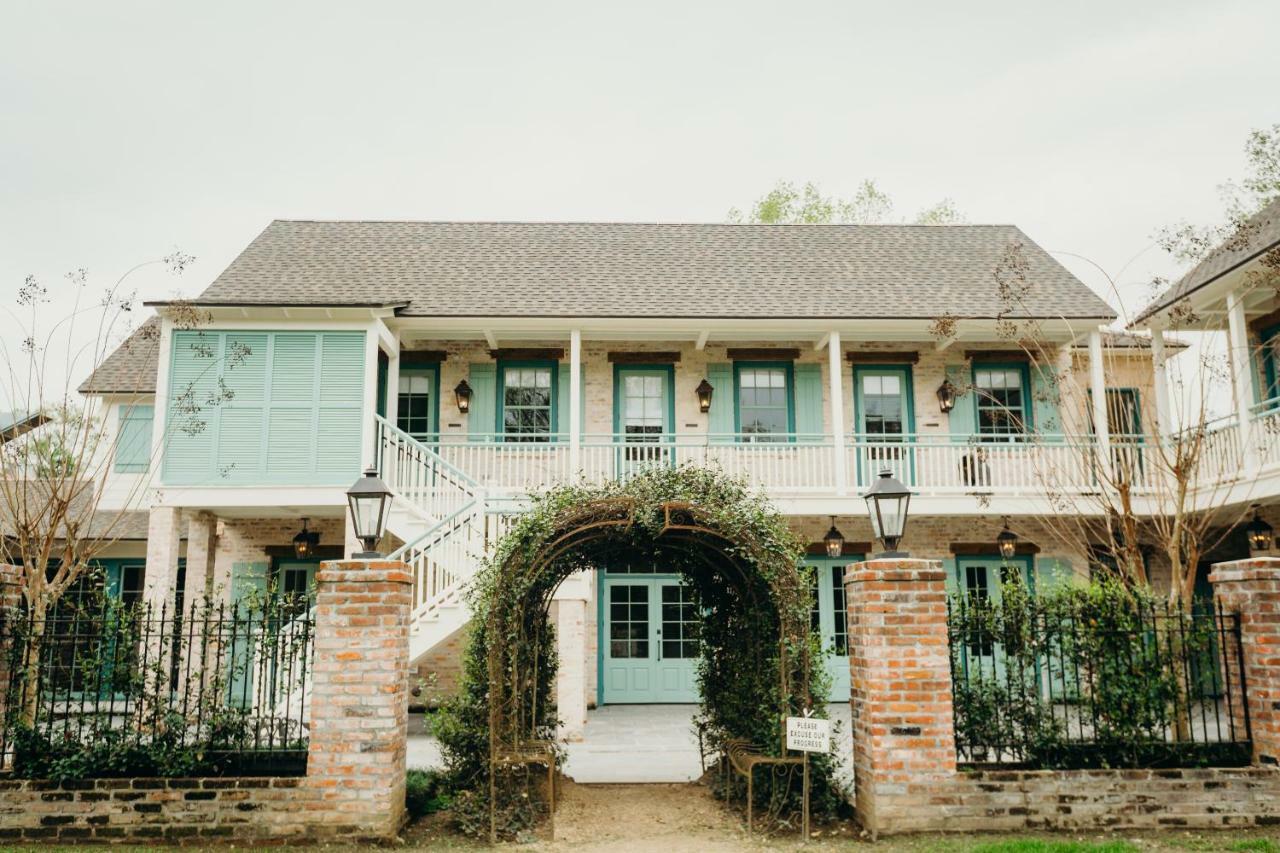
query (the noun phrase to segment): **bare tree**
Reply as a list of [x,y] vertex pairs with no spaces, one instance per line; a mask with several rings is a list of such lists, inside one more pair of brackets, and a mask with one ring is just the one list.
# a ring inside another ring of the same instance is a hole
[[[83,269],[67,275],[71,307],[64,316],[55,316],[53,295],[35,277],[28,276],[18,293],[16,309],[8,312],[18,349],[1,348],[5,403],[16,412],[41,416],[42,425],[0,446],[0,560],[19,567],[24,615],[33,632],[29,642],[26,702],[34,710],[39,649],[46,619],[62,597],[82,581],[104,552],[118,540],[124,522],[152,484],[164,438],[145,449],[151,463],[105,506],[103,496],[124,431],[108,429],[105,405],[99,396],[81,397],[71,377],[95,373],[118,346],[137,351],[141,361],[153,360],[160,343],[160,324],[154,321],[132,326],[136,295],[125,290],[131,274],[151,264],[162,264],[178,275],[195,259],[177,251],[159,261],[139,265],[93,296]],[[174,418],[157,418],[156,429],[202,430],[202,412],[228,398],[225,386],[216,383],[211,391],[197,392],[197,380],[169,401]],[[178,301],[166,309],[175,329],[199,329],[209,318],[192,305]],[[133,391],[113,397],[113,404],[131,406],[154,394],[154,375],[137,375],[129,386]],[[209,370],[216,364],[210,347]],[[221,356],[242,359],[242,353]]]

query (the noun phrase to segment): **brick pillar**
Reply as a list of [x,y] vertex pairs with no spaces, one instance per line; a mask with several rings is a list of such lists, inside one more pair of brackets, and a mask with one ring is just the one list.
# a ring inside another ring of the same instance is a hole
[[201,511],[191,516],[188,522],[187,533],[186,566],[184,592],[185,609],[189,610],[194,606],[200,606],[212,588],[215,555],[217,518],[210,513]]
[[932,800],[953,781],[956,767],[953,713],[946,619],[945,573],[939,560],[882,559],[853,564],[845,575],[851,678],[851,707],[857,820],[872,834],[945,829],[945,820]]
[[178,507],[152,507],[149,514],[146,565],[143,582],[143,595],[158,617],[163,606],[165,614],[171,613],[174,605],[182,523],[182,512]]
[[[0,562],[0,723],[6,719],[7,714],[11,673],[9,669],[10,648],[9,643],[16,627],[12,621],[22,618],[19,609],[21,602],[21,571],[20,567]],[[4,758],[0,757],[0,765],[3,765]]]
[[319,792],[325,807],[314,815],[336,835],[387,840],[395,837],[404,821],[409,655],[409,631],[413,578],[404,562],[382,561],[336,561],[323,563],[317,575],[317,601],[307,785]]
[[[1242,657],[1255,763],[1280,765],[1280,557],[1260,557],[1215,564],[1209,577],[1215,596],[1226,612],[1238,614],[1241,634],[1240,652]],[[1224,657],[1234,657],[1229,650],[1224,650]]]

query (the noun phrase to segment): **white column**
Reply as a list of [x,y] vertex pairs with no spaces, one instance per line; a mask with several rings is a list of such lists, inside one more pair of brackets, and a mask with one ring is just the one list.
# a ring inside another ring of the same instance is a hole
[[166,613],[171,613],[174,607],[182,521],[182,511],[175,507],[153,506],[149,513],[146,561],[143,583],[143,597],[158,616],[163,606]]
[[1153,381],[1158,435],[1165,437],[1172,435],[1175,431],[1171,410],[1167,370],[1167,354],[1162,330],[1153,327],[1150,331],[1153,365]]
[[1106,478],[1110,481],[1111,465],[1110,438],[1107,411],[1105,368],[1103,359],[1102,334],[1101,329],[1094,329],[1089,336],[1090,372],[1090,386],[1095,440],[1097,445],[1099,464]]
[[830,422],[834,445],[834,471],[837,494],[844,496],[848,490],[848,456],[845,445],[845,429],[844,418],[842,350],[840,335],[837,331],[831,331],[828,337]]
[[1235,407],[1239,430],[1242,468],[1246,475],[1256,471],[1258,464],[1258,456],[1253,438],[1253,420],[1252,413],[1253,387],[1252,376],[1253,364],[1250,350],[1244,305],[1240,291],[1233,291],[1227,295],[1228,349],[1231,360],[1232,377]]
[[187,531],[186,565],[184,591],[185,610],[200,609],[207,593],[211,591],[214,569],[217,520],[210,512],[201,511],[192,515],[188,520]]
[[581,469],[581,393],[581,331],[575,329],[570,332],[570,391],[569,395],[570,463],[569,467],[572,477],[576,479],[578,473]]
[[556,705],[561,724],[557,734],[562,740],[576,741],[582,740],[587,717],[586,666],[595,664],[586,660],[586,615],[592,594],[592,581],[590,572],[580,572],[564,580],[553,596],[558,664],[555,685]]
[[364,409],[361,462],[363,470],[374,466],[377,459],[377,427],[375,416],[377,407],[379,335],[376,321],[366,332],[365,364]]

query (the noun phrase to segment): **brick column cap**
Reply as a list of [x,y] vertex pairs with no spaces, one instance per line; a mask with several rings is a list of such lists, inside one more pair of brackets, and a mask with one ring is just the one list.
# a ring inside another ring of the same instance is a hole
[[908,582],[945,581],[947,575],[940,560],[905,558],[882,558],[855,563],[849,566],[844,577],[844,584],[872,582]]
[[413,581],[413,576],[407,564],[400,561],[381,559],[367,560],[340,560],[321,562],[316,578],[317,584],[326,583],[352,582],[367,583],[375,582],[396,583],[411,585]]
[[1280,557],[1256,557],[1240,560],[1213,564],[1208,579],[1212,584],[1254,581],[1280,581]]

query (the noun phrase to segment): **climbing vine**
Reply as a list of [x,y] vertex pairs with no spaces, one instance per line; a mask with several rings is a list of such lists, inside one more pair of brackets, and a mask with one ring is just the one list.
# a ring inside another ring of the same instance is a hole
[[[559,583],[576,572],[625,565],[654,565],[682,575],[703,615],[698,673],[703,731],[714,748],[733,738],[747,740],[772,756],[783,753],[784,718],[807,709],[824,716],[829,686],[818,634],[810,625],[812,571],[800,566],[801,544],[766,498],[716,468],[652,467],[622,482],[560,487],[533,497],[531,505],[497,544],[467,593],[473,616],[460,693],[443,709],[436,726],[456,791],[454,809],[462,829],[476,835],[488,833],[490,789],[494,791],[499,835],[517,837],[538,819],[540,773],[494,760],[533,744],[553,741],[557,718],[551,695],[556,666],[554,637],[546,612]],[[799,769],[759,775],[755,788],[758,804],[776,819],[785,819],[800,807]],[[831,756],[817,756],[811,765],[814,815],[831,815],[842,801]]]

